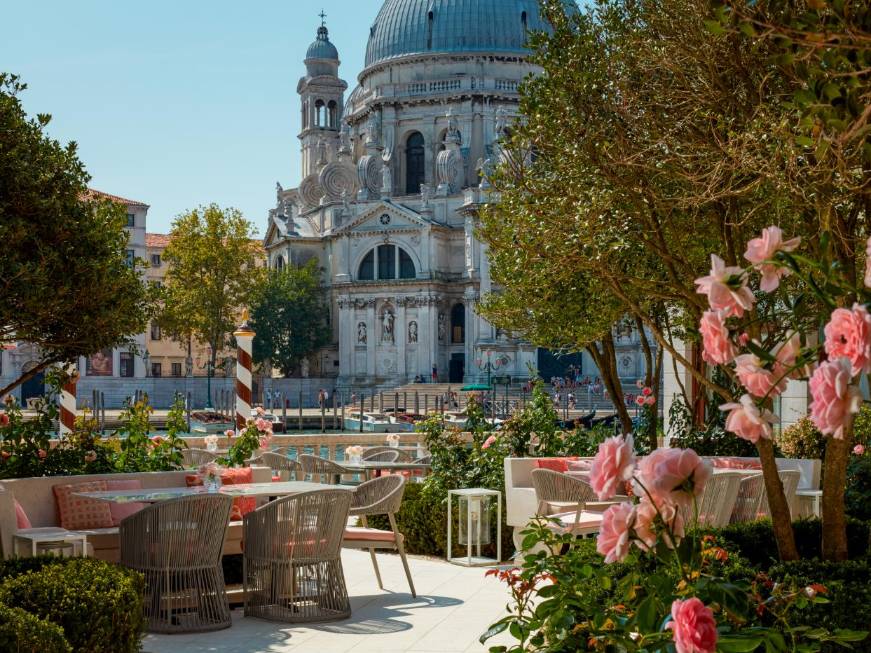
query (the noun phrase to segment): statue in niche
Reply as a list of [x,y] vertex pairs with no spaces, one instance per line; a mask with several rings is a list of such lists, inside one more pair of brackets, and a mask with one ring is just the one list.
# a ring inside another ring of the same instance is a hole
[[382,171],[382,196],[388,196],[392,195],[393,188],[391,163],[392,159],[392,148],[386,147],[382,153],[382,160],[383,164]]
[[342,210],[344,214],[351,214],[350,200],[349,202],[348,189],[346,188],[342,190],[341,196],[342,206]]
[[379,111],[373,110],[369,113],[369,118],[367,124],[367,143],[372,144],[376,144],[380,142],[381,134],[381,117]]
[[478,173],[480,179],[480,183],[479,187],[482,189],[486,189],[491,187],[490,180],[494,172],[492,159],[488,158],[479,158],[475,168]]
[[418,343],[418,325],[416,321],[410,321],[408,328],[408,343]]
[[317,165],[322,166],[326,165],[327,161],[327,151],[326,144],[323,138],[319,138],[317,146],[317,150],[318,156]]
[[440,341],[444,340],[446,333],[446,319],[444,313],[439,313],[438,318],[438,336]]
[[394,324],[395,318],[393,312],[387,308],[383,313],[382,322],[382,342],[391,343],[391,344],[395,342],[394,333]]
[[496,111],[495,130],[497,136],[501,138],[504,134],[507,128],[507,121],[508,119],[507,112],[504,105],[500,105]]
[[300,365],[300,373],[302,378],[308,378],[310,373],[310,364],[308,358],[302,358]]
[[367,344],[367,327],[365,322],[360,321],[357,326],[357,344]]

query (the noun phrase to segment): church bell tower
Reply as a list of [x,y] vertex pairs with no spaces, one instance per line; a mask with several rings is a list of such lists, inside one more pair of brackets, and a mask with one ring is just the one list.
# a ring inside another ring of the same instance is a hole
[[320,12],[321,24],[318,29],[316,39],[308,48],[305,59],[306,75],[300,79],[297,90],[301,100],[302,128],[300,134],[303,178],[318,171],[324,164],[335,159],[339,143],[345,92],[348,84],[338,76],[340,63],[337,48],[331,43],[325,21],[325,14]]

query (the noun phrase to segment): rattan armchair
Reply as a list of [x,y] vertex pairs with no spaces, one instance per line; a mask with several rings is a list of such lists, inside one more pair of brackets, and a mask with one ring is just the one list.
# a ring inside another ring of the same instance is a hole
[[381,451],[373,453],[364,453],[363,458],[364,461],[375,462],[386,462],[391,463],[400,461],[401,458],[400,451],[396,449],[385,451]]
[[183,463],[185,467],[198,467],[202,465],[213,461],[220,456],[217,452],[211,452],[205,449],[193,448],[182,450]]
[[[742,480],[744,476],[741,471],[726,471],[713,474],[708,480],[701,496],[697,498],[696,503],[698,514],[698,524],[701,526],[719,528],[727,525],[735,508]],[[694,507],[690,504],[682,508],[682,516],[687,529],[695,522]]]
[[[801,473],[797,470],[779,470],[778,475],[782,483],[785,497],[792,516],[798,514],[797,501],[797,493],[798,487],[801,477]],[[770,517],[770,509],[767,496],[767,492],[763,486],[762,498],[759,509],[761,516]]]
[[[399,511],[404,490],[405,478],[400,475],[387,475],[364,482],[355,489],[349,515],[360,517],[362,527],[349,527],[345,529],[343,547],[348,548],[369,550],[379,588],[384,589],[375,553],[376,550],[394,550],[398,552],[407,578],[412,597],[417,597],[404,548],[404,536],[398,531],[394,514]],[[387,515],[391,527],[391,531],[369,528],[367,518],[373,515]]]
[[747,475],[742,478],[739,484],[739,488],[734,507],[731,515],[730,522],[734,523],[755,521],[758,517],[762,500],[765,494],[765,490],[763,474],[760,472]]
[[221,562],[222,551],[233,501],[231,497],[218,494],[203,494],[160,502],[145,508],[122,521],[120,527],[121,563],[145,576],[145,614],[150,631],[164,633],[196,632],[217,630],[230,627],[231,621]]
[[[381,462],[409,462],[412,458],[408,452],[399,449],[395,447],[383,446],[372,446],[364,449],[362,456],[362,460],[373,460]],[[382,458],[377,456],[384,453],[395,454],[395,459],[390,456]]]
[[312,482],[322,482],[330,484],[340,484],[342,475],[354,474],[356,472],[349,470],[335,462],[327,459],[312,455],[306,454],[300,454],[299,461],[304,475],[308,476]]
[[277,474],[282,481],[297,480],[303,480],[303,474],[302,467],[300,463],[281,454],[273,452],[263,452],[262,454],[248,461],[249,464],[267,466],[273,471],[273,475]]
[[351,611],[340,557],[342,538],[352,497],[349,490],[329,489],[288,496],[271,502],[246,515],[244,519],[244,563],[245,615],[286,622],[309,622],[342,619],[350,616]]
[[586,511],[587,504],[595,501],[597,496],[587,481],[548,469],[534,469],[531,474],[538,504],[537,515],[555,517],[563,523],[566,531],[581,535],[587,535],[597,532],[602,517],[601,513]]

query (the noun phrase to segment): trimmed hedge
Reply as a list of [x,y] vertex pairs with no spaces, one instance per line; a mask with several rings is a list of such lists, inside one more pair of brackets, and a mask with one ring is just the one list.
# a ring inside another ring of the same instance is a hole
[[38,617],[22,609],[0,604],[0,651],[22,653],[71,653],[72,649],[65,637],[61,627],[49,621]]
[[49,559],[40,558],[15,560],[0,566],[0,578],[7,577],[0,587],[0,603],[21,608],[40,619],[45,619],[62,628],[63,635],[75,651],[94,653],[134,653],[140,650],[145,624],[143,609],[144,580],[140,574],[106,562],[87,558]]

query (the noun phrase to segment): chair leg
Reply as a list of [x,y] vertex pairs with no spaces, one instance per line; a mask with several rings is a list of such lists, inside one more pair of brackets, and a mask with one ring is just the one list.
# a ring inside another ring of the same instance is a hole
[[396,524],[394,513],[388,513],[388,519],[396,539],[397,548],[401,559],[411,592],[413,598],[416,598],[416,592],[413,583],[405,552],[403,536],[398,532]]
[[384,590],[383,586],[379,568],[376,557],[375,550],[374,548],[370,548],[369,551],[376,577],[379,589]]

